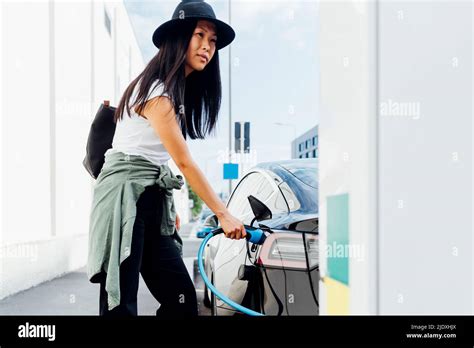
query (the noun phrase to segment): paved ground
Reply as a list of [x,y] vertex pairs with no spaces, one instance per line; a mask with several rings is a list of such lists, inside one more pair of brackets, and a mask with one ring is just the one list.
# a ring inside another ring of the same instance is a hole
[[[85,267],[76,271],[8,297],[0,301],[0,315],[98,315],[98,305],[99,285],[90,283],[87,278]],[[210,315],[210,310],[203,306],[203,282],[198,273],[195,260],[199,246],[202,240],[190,235],[193,224],[186,224],[181,227],[180,234],[183,240],[183,257],[189,273],[194,281],[197,293],[200,315]],[[159,304],[149,292],[141,277],[138,295],[138,309],[139,315],[154,315]]]

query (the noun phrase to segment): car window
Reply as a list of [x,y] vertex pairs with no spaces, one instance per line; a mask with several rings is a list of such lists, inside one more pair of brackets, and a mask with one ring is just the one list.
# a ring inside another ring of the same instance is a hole
[[227,207],[231,214],[240,219],[245,224],[250,224],[254,216],[248,200],[248,196],[252,195],[264,203],[272,212],[272,214],[284,213],[288,213],[288,207],[285,202],[284,197],[276,185],[272,185],[268,178],[261,173],[257,172],[253,172],[244,177],[235,190]]
[[318,232],[319,226],[319,220],[318,218],[315,218],[311,219],[300,221],[291,226],[295,231],[306,232]]
[[288,208],[291,213],[292,212],[297,210],[301,208],[301,205],[297,197],[294,193],[292,189],[290,187],[286,182],[282,182],[279,186],[280,189],[283,195],[286,199],[286,202],[283,203],[288,205]]
[[305,160],[300,162],[294,162],[281,164],[281,166],[288,170],[300,180],[310,186],[317,188],[318,186],[318,167],[316,161],[309,161]]

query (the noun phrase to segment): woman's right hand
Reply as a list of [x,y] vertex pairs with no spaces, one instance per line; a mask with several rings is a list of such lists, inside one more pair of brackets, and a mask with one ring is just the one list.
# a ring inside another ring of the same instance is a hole
[[226,237],[232,239],[236,239],[236,240],[240,239],[245,238],[246,234],[245,228],[241,221],[233,216],[228,212],[218,219]]

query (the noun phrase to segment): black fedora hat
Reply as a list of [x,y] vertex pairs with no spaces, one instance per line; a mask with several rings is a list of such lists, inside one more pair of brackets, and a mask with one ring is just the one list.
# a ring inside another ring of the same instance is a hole
[[217,36],[216,49],[220,49],[230,44],[235,39],[235,33],[231,26],[216,18],[215,14],[211,6],[203,0],[182,0],[176,8],[172,16],[172,19],[159,26],[154,32],[152,40],[155,46],[159,48],[165,37],[172,31],[179,30],[179,26],[185,21],[195,19],[200,20],[198,19],[208,20],[216,25],[216,32]]

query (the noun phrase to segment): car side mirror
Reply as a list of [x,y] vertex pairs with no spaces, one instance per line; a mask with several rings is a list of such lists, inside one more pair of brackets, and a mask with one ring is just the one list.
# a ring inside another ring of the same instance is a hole
[[259,221],[268,220],[272,218],[272,213],[271,211],[265,204],[255,197],[249,194],[248,198],[250,205],[256,220]]
[[206,219],[204,224],[211,227],[216,228],[218,227],[218,220],[216,215],[212,215],[207,218]]

